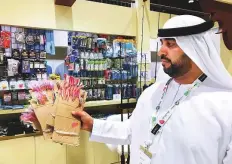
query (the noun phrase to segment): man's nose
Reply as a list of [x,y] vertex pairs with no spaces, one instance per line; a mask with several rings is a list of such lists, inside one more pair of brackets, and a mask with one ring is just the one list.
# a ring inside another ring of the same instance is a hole
[[158,53],[159,58],[161,55],[165,55],[166,57],[167,53],[167,48],[166,47],[162,45]]

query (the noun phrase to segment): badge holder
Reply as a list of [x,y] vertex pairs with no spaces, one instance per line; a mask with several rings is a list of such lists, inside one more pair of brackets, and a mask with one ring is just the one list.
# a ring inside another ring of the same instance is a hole
[[153,154],[149,152],[148,149],[142,146],[140,146],[140,149],[139,158],[140,156],[139,160],[139,164],[151,164],[152,155]]

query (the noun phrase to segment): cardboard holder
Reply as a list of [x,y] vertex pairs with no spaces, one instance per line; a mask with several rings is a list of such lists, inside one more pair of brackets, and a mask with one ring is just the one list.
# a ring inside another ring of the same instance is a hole
[[[80,95],[82,103],[80,103],[80,99],[76,98],[74,101],[70,99],[66,100],[61,96],[60,96],[56,87],[55,87],[54,91],[47,91],[48,102],[44,105],[38,105],[32,102],[31,103],[40,124],[44,139],[47,140],[52,140],[53,142],[75,146],[79,146],[79,135],[81,128],[81,121],[76,118],[73,117],[71,113],[73,111],[83,111],[87,94],[84,90],[80,90]],[[54,104],[53,101],[53,96],[55,92],[56,94],[56,98]],[[31,92],[32,96],[35,93]]]

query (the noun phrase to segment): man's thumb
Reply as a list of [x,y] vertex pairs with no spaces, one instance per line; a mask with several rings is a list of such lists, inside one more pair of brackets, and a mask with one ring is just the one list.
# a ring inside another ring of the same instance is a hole
[[81,111],[72,111],[72,115],[75,117],[83,117],[85,114],[85,112]]

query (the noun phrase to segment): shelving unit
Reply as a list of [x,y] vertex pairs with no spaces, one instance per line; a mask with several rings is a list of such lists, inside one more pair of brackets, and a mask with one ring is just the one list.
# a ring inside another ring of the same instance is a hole
[[22,134],[21,134],[13,136],[0,136],[0,141],[8,140],[13,139],[21,138],[25,137],[38,136],[42,135],[42,133],[40,132],[34,132],[36,133]]
[[25,111],[25,109],[17,109],[11,110],[13,109],[5,110],[1,109],[3,110],[1,110],[0,108],[0,115],[13,114],[19,114]]
[[[111,105],[117,105],[121,104],[121,100],[103,100],[99,101],[92,101],[86,102],[85,108],[92,107],[106,106]],[[0,115],[15,114],[19,114],[26,111],[24,110],[26,109],[13,109],[15,110],[10,109],[6,110],[0,109]],[[127,99],[123,100],[123,103],[136,103],[136,99],[132,98],[130,100],[129,98],[129,102]]]

